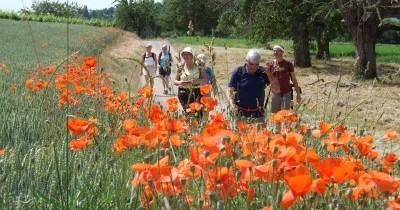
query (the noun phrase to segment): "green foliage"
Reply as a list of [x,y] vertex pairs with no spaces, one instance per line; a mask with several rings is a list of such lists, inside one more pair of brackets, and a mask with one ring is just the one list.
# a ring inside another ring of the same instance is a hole
[[[232,48],[252,48],[257,47],[261,48],[265,46],[264,45],[259,43],[254,42],[250,40],[243,39],[237,38],[222,38],[216,37],[215,40],[214,46],[223,47],[227,46],[225,47]],[[185,36],[181,36],[174,39],[172,39],[176,42],[177,42],[189,45],[189,44],[198,45],[203,45],[203,43],[207,43],[205,44],[211,43],[212,37],[205,37]]]
[[144,37],[153,37],[159,34],[158,25],[156,25],[156,15],[159,14],[161,8],[160,4],[155,4],[153,0],[127,1],[129,0],[116,0],[116,13],[115,18],[117,26],[125,30],[131,31],[135,31],[139,36]]
[[55,1],[46,0],[42,1],[34,1],[31,7],[35,15],[50,15],[60,17],[80,17],[83,8],[80,6],[75,2],[61,2]]

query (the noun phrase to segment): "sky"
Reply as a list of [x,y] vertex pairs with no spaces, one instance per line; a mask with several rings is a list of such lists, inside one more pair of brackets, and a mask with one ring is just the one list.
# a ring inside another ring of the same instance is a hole
[[[0,10],[12,11],[16,11],[16,12],[23,8],[23,5],[28,8],[33,4],[31,3],[35,0],[0,0]],[[113,3],[114,0],[69,0],[69,2],[77,2],[79,6],[80,5],[82,6],[87,5],[88,9],[101,9],[108,8],[114,6]],[[67,2],[67,0],[57,0],[60,2]]]

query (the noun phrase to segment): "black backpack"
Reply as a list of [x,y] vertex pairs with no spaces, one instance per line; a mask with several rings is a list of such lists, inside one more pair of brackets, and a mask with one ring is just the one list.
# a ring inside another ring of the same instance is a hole
[[[152,52],[152,57],[154,61],[156,60],[156,56],[155,53]],[[142,57],[143,61],[144,62],[146,55],[146,53],[144,53]]]

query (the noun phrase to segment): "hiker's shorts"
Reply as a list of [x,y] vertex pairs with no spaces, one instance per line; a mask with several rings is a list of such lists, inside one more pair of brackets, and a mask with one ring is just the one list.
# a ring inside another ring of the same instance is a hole
[[159,74],[163,77],[170,76],[171,72],[171,68],[168,67],[164,68],[160,66],[159,69]]
[[[148,70],[150,75],[154,77],[154,75],[155,77],[157,73],[155,67],[156,66],[146,66],[147,70]],[[144,68],[143,71],[144,75],[148,75],[146,70]]]
[[271,113],[275,113],[281,110],[286,109],[284,110],[289,110],[291,106],[291,93],[290,91],[282,95],[278,94],[272,93],[271,102]]

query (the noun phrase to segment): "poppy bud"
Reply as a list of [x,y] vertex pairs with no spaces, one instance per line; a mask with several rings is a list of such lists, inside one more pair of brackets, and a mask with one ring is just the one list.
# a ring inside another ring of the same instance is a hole
[[272,139],[270,136],[267,138],[268,143],[270,143]]
[[151,188],[153,186],[153,182],[150,178],[148,181],[148,184]]
[[352,195],[352,189],[351,188],[346,191],[346,196],[349,197]]
[[238,171],[235,172],[235,178],[238,179],[241,177],[242,173],[242,172],[238,170]]
[[224,205],[223,201],[218,201],[217,204],[217,210],[224,210]]
[[336,135],[336,139],[340,139],[342,134],[343,133],[337,132]]
[[190,165],[190,170],[193,174],[195,170],[195,166],[194,165]]
[[286,139],[286,133],[283,133],[282,135],[283,139]]
[[227,168],[230,168],[232,166],[232,162],[227,162],[226,165]]
[[209,157],[210,153],[209,151],[206,151],[204,155],[206,156],[204,157]]
[[230,137],[223,137],[222,140],[223,143],[226,144],[224,143],[229,143],[230,141]]
[[275,146],[273,149],[273,154],[276,154],[278,152],[279,148]]
[[215,191],[211,191],[209,194],[209,199],[214,202],[217,200],[217,196],[218,196],[216,192]]
[[275,159],[274,158],[271,162],[271,166],[275,168],[277,164],[277,160]]
[[186,179],[185,178],[181,178],[180,180],[180,184],[183,186],[187,185],[186,184]]
[[198,201],[198,205],[199,209],[202,209],[204,204],[204,200],[203,199],[199,199]]

